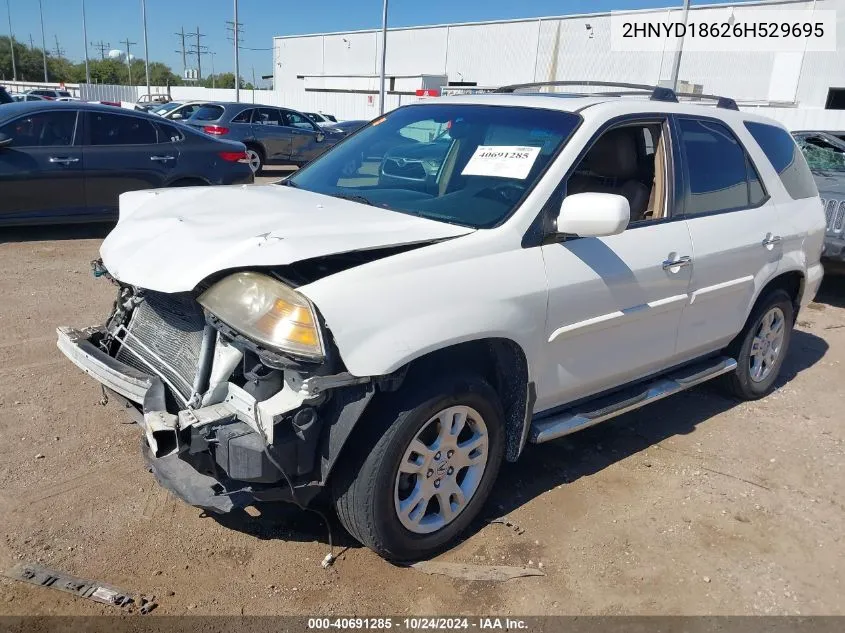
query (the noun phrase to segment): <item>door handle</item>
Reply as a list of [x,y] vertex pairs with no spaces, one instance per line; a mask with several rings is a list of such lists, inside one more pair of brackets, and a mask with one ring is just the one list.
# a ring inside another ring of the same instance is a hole
[[152,161],[166,161],[175,160],[175,156],[151,156],[150,159]]
[[766,235],[766,236],[762,242],[763,247],[767,247],[772,246],[781,242],[782,240],[781,236],[774,236],[770,233]]
[[662,264],[663,269],[667,270],[678,267],[678,268],[683,267],[689,266],[693,259],[689,256],[683,256],[675,260],[665,260]]
[[55,164],[59,164],[66,165],[79,162],[79,158],[67,157],[49,157],[49,162]]

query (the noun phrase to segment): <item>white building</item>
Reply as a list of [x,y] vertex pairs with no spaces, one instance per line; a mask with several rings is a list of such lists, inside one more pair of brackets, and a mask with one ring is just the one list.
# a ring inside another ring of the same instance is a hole
[[[667,39],[661,52],[620,52],[611,50],[610,12],[553,17],[389,29],[387,36],[387,110],[417,99],[416,89],[465,84],[489,87],[522,82],[584,79],[652,84],[668,81],[679,39]],[[780,11],[837,9],[837,52],[683,52],[678,76],[681,81],[703,86],[703,92],[730,96],[749,107],[760,103],[771,114],[797,128],[842,121],[845,127],[845,111],[824,111],[831,98],[845,98],[845,0],[772,0],[692,7],[689,22],[697,22],[722,16],[731,7],[770,9]],[[274,37],[274,100],[304,111],[322,110],[346,119],[370,119],[378,114],[379,69],[382,43],[381,30]],[[681,21],[681,6],[664,9],[626,12],[638,16],[653,16],[654,22]]]

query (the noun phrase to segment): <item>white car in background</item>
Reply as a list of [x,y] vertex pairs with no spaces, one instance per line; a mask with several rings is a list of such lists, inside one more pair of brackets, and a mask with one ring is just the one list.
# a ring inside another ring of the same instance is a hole
[[318,125],[322,127],[323,126],[332,127],[338,123],[337,118],[333,115],[321,113],[309,112],[303,112],[306,116]]
[[[328,488],[341,522],[356,539],[390,560],[424,559],[454,542],[482,509],[504,461],[517,461],[527,444],[551,441],[720,376],[731,393],[742,399],[759,399],[775,389],[799,310],[812,300],[823,277],[821,257],[826,224],[816,185],[800,150],[784,127],[720,97],[714,107],[680,101],[671,89],[615,84],[641,96],[528,94],[546,83],[501,88],[500,93],[448,97],[406,105],[388,113],[275,185],[140,191],[121,195],[119,223],[102,244],[94,272],[118,286],[117,300],[104,326],[59,329],[58,346],[72,361],[123,401],[144,432],[147,464],[161,483],[189,503],[217,513],[279,499],[306,505]],[[367,161],[377,147],[382,158]]]
[[167,110],[162,113],[154,112],[164,118],[176,121],[188,120],[193,114],[203,106],[208,104],[209,102],[205,100],[193,100],[191,101],[182,102],[178,107]]

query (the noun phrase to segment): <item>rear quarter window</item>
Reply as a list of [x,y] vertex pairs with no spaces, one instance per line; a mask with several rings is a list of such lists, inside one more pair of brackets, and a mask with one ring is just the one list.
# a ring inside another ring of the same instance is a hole
[[789,195],[794,199],[801,199],[813,197],[818,195],[817,187],[804,157],[791,135],[785,130],[779,127],[762,123],[746,121],[744,125],[758,144],[778,174]]

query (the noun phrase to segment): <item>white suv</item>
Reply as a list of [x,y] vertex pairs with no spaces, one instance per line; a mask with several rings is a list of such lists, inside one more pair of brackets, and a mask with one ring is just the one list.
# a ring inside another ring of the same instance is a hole
[[425,557],[453,541],[483,507],[503,460],[518,460],[527,442],[547,442],[721,375],[739,398],[759,398],[773,388],[785,356],[798,310],[812,299],[821,281],[825,219],[813,179],[790,134],[777,123],[739,110],[726,98],[715,107],[678,102],[674,92],[660,88],[643,96],[520,94],[506,89],[501,93],[429,100],[387,113],[281,183],[266,185],[132,192],[120,196],[120,222],[103,243],[94,274],[110,279],[119,289],[114,309],[103,328],[59,329],[58,345],[69,358],[127,404],[145,432],[144,452],[158,481],[192,504],[218,513],[272,499],[308,505],[321,490],[330,489],[340,520],[353,536],[385,557],[398,560]]

